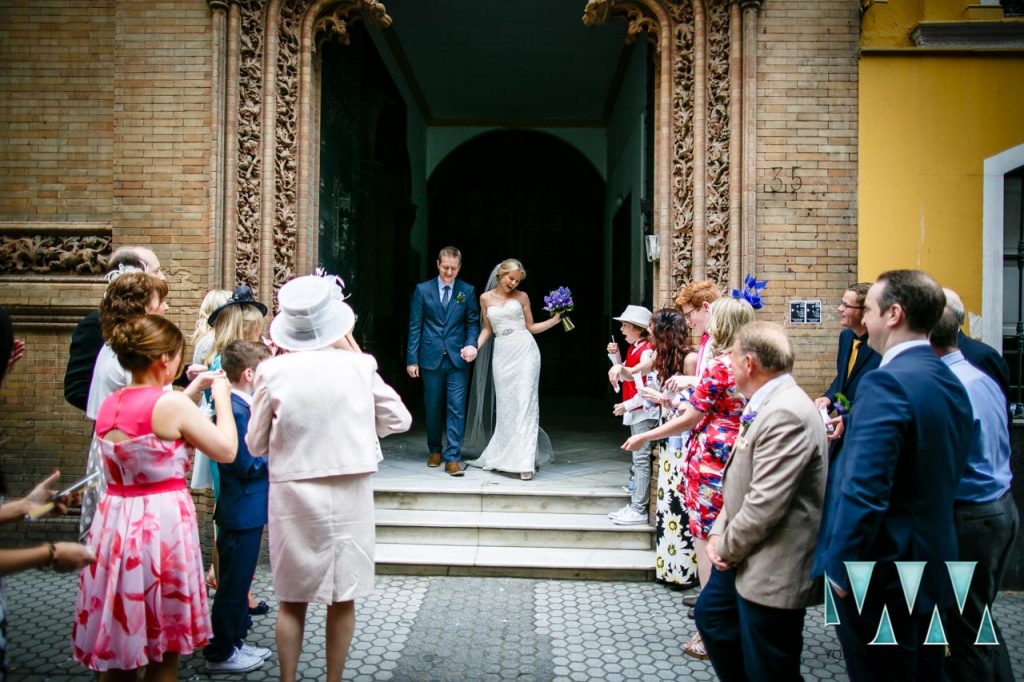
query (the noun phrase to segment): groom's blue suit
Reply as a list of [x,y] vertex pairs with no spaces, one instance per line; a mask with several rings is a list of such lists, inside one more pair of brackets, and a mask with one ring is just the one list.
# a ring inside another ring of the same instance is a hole
[[436,277],[417,285],[412,300],[407,351],[407,365],[418,365],[424,384],[427,436],[430,453],[441,452],[441,435],[445,402],[447,402],[447,446],[443,452],[444,461],[459,462],[465,426],[465,409],[468,378],[468,365],[462,358],[459,351],[466,346],[476,346],[480,322],[479,304],[473,287],[457,279],[453,281],[448,307],[441,306],[440,278]]

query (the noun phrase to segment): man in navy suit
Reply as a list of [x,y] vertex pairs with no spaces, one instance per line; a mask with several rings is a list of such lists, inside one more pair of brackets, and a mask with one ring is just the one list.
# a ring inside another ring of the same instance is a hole
[[[469,363],[476,359],[480,320],[479,304],[473,287],[457,279],[462,259],[461,252],[452,245],[440,250],[437,263],[439,277],[417,284],[411,305],[407,357],[407,373],[412,378],[422,377],[424,385],[427,434],[429,455],[427,467],[440,467],[443,455],[446,474],[459,477],[464,473],[460,465],[461,447],[465,429],[466,388],[468,383]],[[442,425],[446,425],[447,444],[442,453]],[[447,403],[447,420],[443,417]]]
[[268,521],[269,476],[266,456],[252,457],[245,440],[251,413],[252,385],[256,367],[262,360],[270,357],[270,350],[262,344],[238,339],[227,345],[222,354],[222,367],[232,386],[231,398],[233,415],[239,436],[236,457],[230,464],[218,464],[220,476],[220,494],[214,516],[218,531],[216,541],[219,560],[219,579],[211,613],[213,636],[203,652],[209,671],[219,673],[243,673],[259,667],[272,652],[267,648],[248,645],[244,641],[251,623],[247,597],[256,569],[263,530]]
[[[945,297],[939,285],[926,273],[910,270],[884,272],[871,287],[865,300],[864,321],[872,348],[883,355],[879,368],[863,377],[849,423],[843,453],[829,473],[825,506],[811,577],[825,575],[835,595],[840,624],[836,627],[851,680],[943,680],[944,646],[924,644],[931,617],[949,606],[953,597],[945,562],[959,558],[953,512],[955,494],[965,466],[972,435],[972,413],[969,398],[961,383],[931,350],[927,336],[944,311]],[[908,610],[895,561],[926,562],[912,610]],[[845,562],[875,562],[862,608],[856,606]],[[882,623],[884,609],[891,625],[896,645],[873,643]]]
[[[844,293],[837,310],[841,327],[836,366],[838,372],[825,394],[815,400],[816,406],[828,410],[838,409],[837,394],[842,394],[852,405],[861,379],[866,373],[878,367],[881,356],[868,345],[868,332],[863,323],[863,312],[865,297],[872,283],[853,284]],[[834,462],[842,447],[842,439],[846,426],[846,415],[838,415],[830,423],[833,429],[829,436],[829,467]]]

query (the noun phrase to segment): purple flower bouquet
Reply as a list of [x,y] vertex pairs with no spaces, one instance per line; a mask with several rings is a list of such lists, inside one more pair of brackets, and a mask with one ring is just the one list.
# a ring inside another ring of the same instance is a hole
[[549,312],[552,316],[556,314],[561,314],[561,321],[563,328],[566,332],[573,330],[574,325],[566,314],[568,312],[573,310],[574,303],[570,289],[563,286],[549,293],[544,299],[544,310]]

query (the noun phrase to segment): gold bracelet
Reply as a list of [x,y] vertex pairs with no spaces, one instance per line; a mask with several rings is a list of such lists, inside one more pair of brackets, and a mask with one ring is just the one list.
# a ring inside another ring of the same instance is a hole
[[55,566],[56,561],[57,557],[57,551],[54,543],[52,541],[47,543],[49,551],[49,560],[48,564],[40,567],[40,570],[47,571],[52,570]]

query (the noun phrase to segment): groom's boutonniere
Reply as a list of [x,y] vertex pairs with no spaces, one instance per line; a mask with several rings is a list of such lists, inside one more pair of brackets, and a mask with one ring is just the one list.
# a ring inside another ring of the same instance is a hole
[[455,299],[457,303],[461,304],[465,302],[466,298],[464,294],[465,293],[460,292],[458,294],[457,292]]
[[741,430],[741,434],[745,433],[749,428],[755,419],[757,415],[757,411],[753,411],[742,414],[740,420]]

